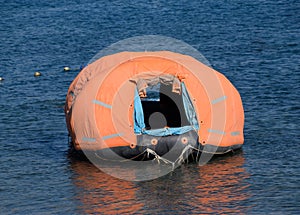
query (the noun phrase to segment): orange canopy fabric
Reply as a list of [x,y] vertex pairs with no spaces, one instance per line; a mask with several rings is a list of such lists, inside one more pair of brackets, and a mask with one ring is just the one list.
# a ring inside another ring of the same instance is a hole
[[198,129],[199,141],[202,145],[210,144],[211,145],[224,147],[243,144],[244,140],[243,130],[244,124],[244,113],[241,99],[239,93],[226,77],[220,73],[189,56],[166,51],[161,51],[157,52],[123,52],[103,57],[85,67],[78,75],[70,85],[67,95],[65,108],[66,120],[69,132],[76,149],[93,150],[98,150],[110,147],[125,146],[130,146],[130,144],[136,144],[136,136],[133,131],[134,123],[133,115],[134,105],[134,94],[136,87],[136,82],[130,81],[139,78],[153,78],[163,75],[171,75],[177,78],[185,84],[194,107],[200,128]]

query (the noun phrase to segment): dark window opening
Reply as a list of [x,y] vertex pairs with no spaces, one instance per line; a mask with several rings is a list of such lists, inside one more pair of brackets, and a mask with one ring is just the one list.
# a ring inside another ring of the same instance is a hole
[[147,88],[147,98],[141,98],[144,116],[144,122],[147,130],[154,129],[169,127],[180,127],[185,126],[190,124],[186,116],[181,92],[180,94],[172,92],[172,85],[167,85],[158,83],[158,84]]

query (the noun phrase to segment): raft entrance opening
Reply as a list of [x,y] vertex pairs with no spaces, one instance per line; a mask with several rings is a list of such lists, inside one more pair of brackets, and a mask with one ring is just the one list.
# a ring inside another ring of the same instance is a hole
[[178,93],[172,92],[172,85],[167,85],[158,83],[157,85],[152,86],[147,89],[147,95],[145,98],[141,98],[142,105],[144,117],[145,129],[149,130],[154,129],[158,129],[168,127],[180,127],[190,125],[189,121],[187,119],[183,104],[182,95]]
[[199,130],[198,122],[194,108],[184,83],[179,81],[176,77],[157,77],[153,80],[138,79],[137,84],[134,102],[134,130],[135,134],[146,134],[156,136],[165,136],[182,134],[191,130]]

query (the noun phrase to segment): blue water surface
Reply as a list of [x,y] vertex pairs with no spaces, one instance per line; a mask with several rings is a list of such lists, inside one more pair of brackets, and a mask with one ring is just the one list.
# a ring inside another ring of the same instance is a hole
[[[243,214],[300,214],[300,169],[299,160],[300,128],[299,124],[300,112],[300,67],[300,2],[295,0],[283,0],[279,1],[267,0],[198,1],[130,0],[97,1],[87,0],[78,1],[60,0],[47,1],[29,0],[0,1],[0,74],[5,80],[0,82],[0,214],[103,214],[107,213],[120,214],[132,213],[141,214],[208,214],[224,213]],[[226,75],[239,91],[243,101],[245,112],[245,142],[242,152],[229,156],[218,158],[203,166],[192,163],[183,165],[170,174],[152,181],[142,182],[130,182],[117,179],[105,174],[89,163],[71,159],[68,155],[68,141],[63,109],[66,93],[69,85],[78,73],[76,69],[85,64],[100,50],[111,44],[130,37],[143,35],[162,35],[184,41],[200,51],[210,61],[212,67]],[[42,77],[33,77],[34,71],[41,71]],[[64,65],[74,69],[69,72],[63,72]]]

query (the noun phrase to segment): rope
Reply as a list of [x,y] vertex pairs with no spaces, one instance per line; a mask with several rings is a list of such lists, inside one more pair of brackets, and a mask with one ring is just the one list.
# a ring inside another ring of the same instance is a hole
[[[233,152],[235,150],[231,149],[226,150],[228,151],[222,152],[211,152],[202,150],[198,148],[196,148],[192,146],[189,147],[199,152],[204,153],[216,155],[217,154],[225,154],[229,152]],[[197,155],[198,157],[198,154]]]
[[127,162],[131,161],[144,154],[144,159],[147,155],[147,158],[149,158],[150,154],[154,156],[154,160],[158,162],[159,165],[162,160],[165,164],[171,164],[172,166],[172,170],[174,170],[176,164],[180,164],[184,162],[186,159],[184,155],[185,153],[187,154],[186,157],[188,156],[188,152],[191,148],[192,149],[197,151],[197,159],[198,157],[199,152],[204,152],[198,148],[195,148],[195,147],[191,145],[187,145],[182,151],[180,155],[174,162],[160,156],[153,150],[149,148],[147,148],[142,152],[134,157],[127,159],[118,160],[108,159],[102,157],[98,154],[95,151],[95,156],[103,160],[108,161]]
[[186,159],[185,160],[184,155],[186,152],[188,157],[188,149],[189,151],[192,147],[192,149],[196,149],[196,148],[190,145],[187,145],[182,151],[179,157],[173,162],[167,159],[160,156],[154,151],[148,148],[146,150],[149,156],[149,154],[151,154],[155,156],[155,161],[156,159],[159,164],[160,164],[160,160],[164,161],[164,163],[169,164],[173,165],[172,166],[172,170],[176,169],[175,168],[175,165],[178,164],[179,164],[183,163]]
[[156,158],[159,164],[160,163],[159,160],[161,160],[165,162],[166,164],[171,163],[172,165],[173,162],[160,156],[154,151],[151,149],[147,148],[146,150],[149,156],[149,154],[151,154],[155,156],[155,160]]

